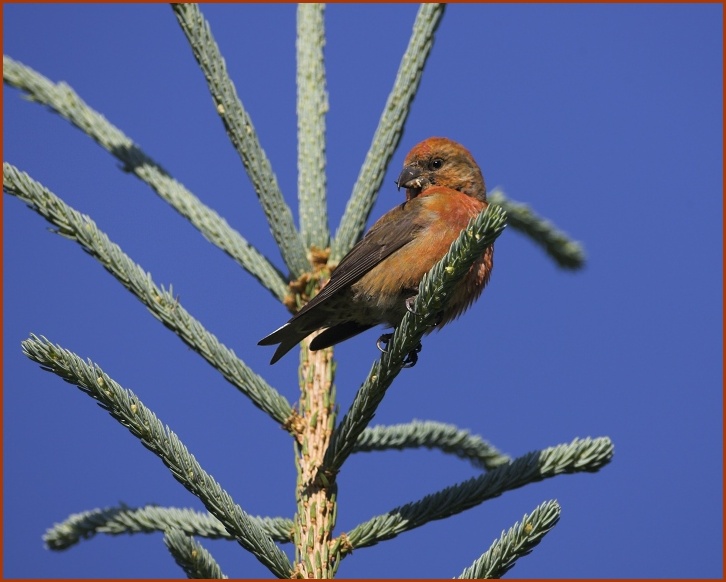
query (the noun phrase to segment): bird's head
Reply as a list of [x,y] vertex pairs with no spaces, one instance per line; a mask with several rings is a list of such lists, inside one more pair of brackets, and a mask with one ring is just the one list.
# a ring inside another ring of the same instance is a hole
[[458,143],[446,138],[436,137],[431,137],[413,147],[405,159],[403,169],[396,182],[397,187],[406,189],[407,201],[423,193],[432,186],[447,187],[486,202],[486,187],[481,171],[468,150]]

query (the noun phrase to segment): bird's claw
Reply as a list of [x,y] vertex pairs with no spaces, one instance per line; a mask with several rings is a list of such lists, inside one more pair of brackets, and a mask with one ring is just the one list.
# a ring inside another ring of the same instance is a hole
[[[414,295],[407,298],[404,303],[407,311],[415,316],[420,314],[414,309],[414,305],[417,295]],[[437,314],[433,322],[428,326],[432,328],[440,325],[443,320],[443,311],[442,313]]]
[[414,296],[409,297],[405,300],[405,304],[406,310],[414,315],[417,315],[417,313],[414,309],[413,305],[416,299],[416,295],[412,295]]
[[391,333],[383,334],[377,339],[376,346],[382,353],[386,353],[388,349],[388,344],[393,336],[392,332]]
[[[407,368],[413,367],[418,362],[418,354],[422,349],[422,345],[420,341],[416,347],[407,354],[403,361],[402,367]],[[388,345],[394,333],[388,333],[386,334],[382,334],[378,339],[376,343],[377,348],[383,353],[388,352]]]
[[407,354],[403,361],[402,367],[407,368],[412,368],[417,363],[418,359],[418,354],[422,349],[422,344],[419,342],[416,347]]

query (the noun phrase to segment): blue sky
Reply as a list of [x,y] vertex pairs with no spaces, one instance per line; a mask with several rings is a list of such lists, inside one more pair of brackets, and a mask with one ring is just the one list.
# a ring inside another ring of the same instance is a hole
[[[513,456],[587,436],[610,436],[616,445],[614,461],[598,473],[558,477],[505,494],[473,509],[354,553],[341,564],[341,577],[455,577],[509,527],[544,500],[556,498],[562,506],[561,521],[532,554],[519,561],[510,575],[520,577],[720,577],[722,573],[722,238],[723,150],[722,5],[511,5],[449,5],[443,20],[406,128],[371,217],[371,222],[402,199],[393,184],[407,149],[428,136],[443,135],[463,143],[480,163],[490,189],[501,187],[512,199],[526,203],[584,244],[589,259],[584,271],[562,272],[533,243],[511,229],[499,237],[493,278],[479,302],[457,322],[426,338],[418,366],[399,375],[377,412],[374,424],[436,419],[468,429]],[[293,451],[289,437],[172,334],[77,245],[49,232],[46,222],[17,200],[4,194],[4,576],[9,577],[181,577],[158,534],[95,538],[59,554],[44,549],[40,538],[47,527],[81,511],[120,503],[202,508],[154,456],[86,396],[22,356],[19,345],[32,331],[94,361],[123,386],[131,389],[177,433],[201,463],[251,515],[292,515],[295,505]],[[281,268],[282,264],[254,192],[212,106],[205,84],[171,10],[165,5],[11,5],[4,5],[4,52],[56,81],[65,81]],[[67,122],[4,87],[4,159],[27,172],[94,221],[160,284],[172,284],[185,308],[292,402],[296,400],[297,357],[292,354],[270,368],[271,350],[255,343],[289,316],[271,295],[105,152]],[[328,91],[328,194],[331,227],[336,228],[372,136],[414,22],[416,5],[330,5],[326,11]],[[295,8],[291,5],[207,5],[204,11],[289,204],[296,207]],[[478,473],[466,463],[433,451],[355,454],[339,474],[339,531]],[[336,386],[342,414],[377,355],[374,330],[339,346]],[[268,577],[268,571],[233,542],[201,540],[232,577]]]

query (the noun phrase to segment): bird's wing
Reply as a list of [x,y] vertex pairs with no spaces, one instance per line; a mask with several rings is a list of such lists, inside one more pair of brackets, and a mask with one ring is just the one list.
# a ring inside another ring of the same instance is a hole
[[358,280],[387,257],[411,242],[422,227],[418,213],[412,211],[417,200],[413,199],[390,212],[395,214],[392,219],[386,214],[374,224],[362,240],[357,243],[341,261],[333,272],[329,281],[321,291],[296,314],[293,320],[307,312]]

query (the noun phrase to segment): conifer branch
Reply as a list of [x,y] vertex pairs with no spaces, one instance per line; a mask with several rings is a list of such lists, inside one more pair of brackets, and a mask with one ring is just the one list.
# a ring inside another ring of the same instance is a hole
[[302,240],[294,224],[292,213],[283,197],[269,161],[261,145],[251,120],[238,96],[234,85],[227,72],[225,62],[213,37],[208,23],[204,18],[197,4],[172,4],[172,8],[204,75],[216,109],[231,141],[241,159],[259,199],[272,233],[280,249],[283,259],[294,278],[310,270],[311,266],[306,256]]
[[164,533],[163,540],[175,561],[184,571],[189,579],[225,579],[229,578],[222,571],[219,565],[206,548],[182,531],[173,527]]
[[163,167],[151,158],[136,144],[102,115],[88,106],[69,86],[62,82],[56,84],[32,69],[4,55],[3,60],[3,78],[5,83],[24,92],[27,99],[46,106],[85,133],[122,163],[124,170],[132,173],[152,188],[158,195],[192,223],[206,239],[226,253],[282,301],[288,293],[287,284],[283,276],[272,263],[235,230],[215,211],[203,203],[180,183],[169,175]]
[[521,523],[516,523],[505,533],[503,531],[499,539],[494,541],[488,550],[470,566],[457,577],[463,579],[483,579],[500,578],[515,565],[516,560],[530,553],[542,539],[559,521],[561,510],[560,506],[554,499],[540,504],[530,515],[524,514]]
[[148,449],[158,456],[182,485],[201,500],[210,513],[214,515],[234,537],[240,545],[249,551],[278,577],[288,577],[292,569],[288,558],[274,543],[268,534],[235,503],[229,495],[199,464],[182,443],[174,432],[160,422],[154,413],[149,410],[132,391],[121,387],[96,364],[90,361],[85,362],[75,354],[43,338],[32,335],[21,343],[24,354],[43,368],[54,373],[66,381],[75,385],[94,399],[118,421],[130,431]]
[[372,208],[375,202],[387,168],[399,142],[414,98],[418,90],[423,70],[433,45],[434,34],[443,16],[445,3],[422,3],[418,11],[409,43],[403,57],[392,89],[385,106],[368,152],[332,243],[331,259],[335,262],[339,261],[361,237]]
[[335,388],[333,383],[335,367],[331,348],[309,351],[309,345],[316,333],[302,341],[302,346],[299,371],[301,391],[296,436],[296,465],[298,473],[296,491],[297,512],[294,519],[293,540],[296,550],[294,577],[301,578],[330,579],[334,577],[340,561],[340,552],[330,552],[337,514],[337,488],[334,475],[326,475],[323,466],[324,456],[329,444],[335,423]]
[[359,389],[353,403],[334,433],[325,458],[325,469],[336,474],[345,459],[350,455],[362,432],[370,422],[387,389],[404,366],[406,356],[415,349],[423,336],[430,328],[445,305],[456,284],[468,271],[471,266],[495,240],[506,226],[506,215],[501,208],[491,204],[474,217],[453,243],[444,257],[423,277],[411,312],[407,312],[388,343],[386,352],[373,365],[367,378]]
[[516,459],[512,463],[495,469],[483,475],[446,488],[419,500],[394,509],[357,526],[346,535],[353,549],[373,545],[435,520],[442,519],[461,512],[508,491],[561,474],[598,471],[612,459],[614,446],[608,437],[594,438],[576,439],[571,443],[548,448],[538,452],[532,452]]
[[[92,510],[70,515],[63,522],[55,524],[44,533],[43,540],[48,549],[58,551],[67,549],[84,539],[88,539],[98,534],[115,535],[126,535],[164,531],[171,528],[177,529],[191,535],[213,539],[234,539],[221,522],[210,513],[185,508],[163,507],[152,505],[140,507],[130,507],[123,504],[119,506]],[[291,519],[248,516],[261,529],[276,542],[290,542],[293,523]]]
[[360,435],[351,453],[389,450],[393,449],[400,450],[414,448],[438,449],[445,453],[449,453],[470,461],[475,467],[487,470],[511,463],[510,457],[502,453],[478,435],[471,435],[468,431],[459,429],[453,425],[439,422],[414,420],[408,423],[387,426],[383,425],[366,428]]
[[512,201],[506,197],[503,191],[497,189],[489,194],[489,201],[500,206],[508,213],[509,223],[513,228],[522,232],[528,236],[537,244],[542,247],[549,256],[555,260],[560,267],[576,270],[584,267],[586,259],[585,251],[582,244],[569,238],[567,234],[559,230],[552,222],[537,215],[528,205]]
[[313,245],[322,250],[328,247],[330,238],[326,197],[325,115],[328,110],[328,101],[323,53],[325,43],[324,20],[324,4],[302,3],[297,6],[297,108],[298,142],[298,191],[300,215],[300,230],[304,245],[308,249]]
[[46,188],[10,164],[3,163],[3,188],[7,193],[18,197],[56,227],[58,234],[76,241],[125,287],[130,291],[148,308],[151,313],[212,365],[256,406],[265,412],[280,424],[285,424],[292,412],[292,408],[285,398],[254,372],[228,348],[222,344],[182,307],[173,293],[155,285],[150,275],[134,262],[98,228],[89,217],[74,210]]

